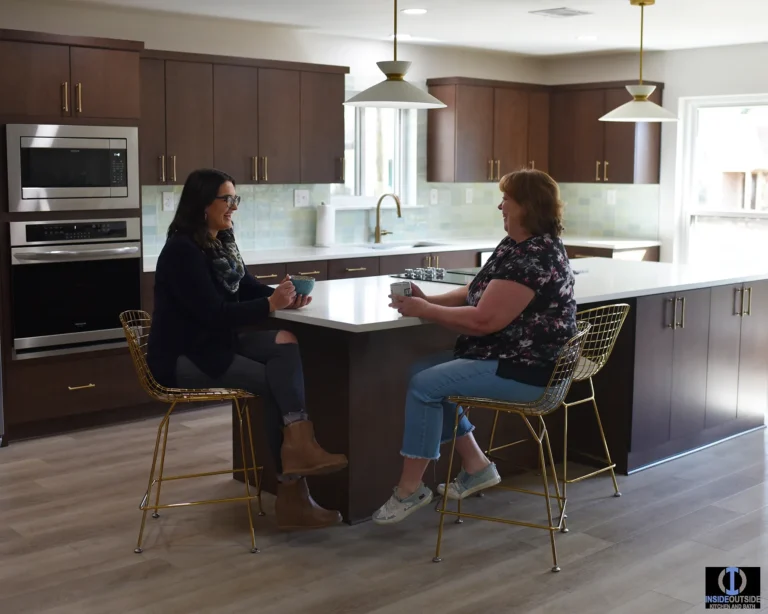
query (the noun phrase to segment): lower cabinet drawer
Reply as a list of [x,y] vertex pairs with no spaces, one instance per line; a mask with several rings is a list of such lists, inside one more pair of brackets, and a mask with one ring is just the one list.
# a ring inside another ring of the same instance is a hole
[[135,407],[153,401],[141,387],[127,347],[123,352],[82,356],[77,354],[49,359],[15,361],[7,366],[5,415],[8,424],[18,424],[125,407]]
[[284,278],[286,274],[286,266],[283,262],[279,264],[253,265],[247,266],[248,271],[259,281],[268,285],[280,283]]
[[323,281],[328,279],[328,262],[324,260],[322,261],[318,261],[289,263],[287,266],[287,273],[292,276],[305,276],[312,277],[317,281]]
[[335,279],[342,279],[373,276],[379,276],[379,257],[372,257],[370,258],[360,258],[333,260],[328,261],[328,278],[332,280]]

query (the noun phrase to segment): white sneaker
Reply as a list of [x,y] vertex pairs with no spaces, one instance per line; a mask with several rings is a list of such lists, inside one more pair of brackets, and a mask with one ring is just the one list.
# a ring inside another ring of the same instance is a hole
[[[462,469],[455,480],[449,484],[448,491],[448,498],[452,500],[464,499],[479,491],[492,487],[500,483],[501,479],[494,463],[491,463],[482,470],[474,474],[469,474]],[[439,484],[437,488],[438,493],[442,496],[445,490],[445,484]]]
[[414,512],[430,503],[433,499],[433,494],[431,490],[422,483],[417,491],[405,499],[401,499],[397,497],[397,490],[396,488],[389,500],[373,514],[372,519],[375,524],[384,525],[398,523]]

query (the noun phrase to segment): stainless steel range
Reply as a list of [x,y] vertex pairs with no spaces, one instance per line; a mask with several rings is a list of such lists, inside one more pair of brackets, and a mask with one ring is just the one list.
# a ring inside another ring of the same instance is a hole
[[123,310],[140,309],[141,254],[139,218],[38,222],[14,222],[10,223],[11,247],[11,287],[14,360],[58,354],[87,351],[126,344],[118,316]]

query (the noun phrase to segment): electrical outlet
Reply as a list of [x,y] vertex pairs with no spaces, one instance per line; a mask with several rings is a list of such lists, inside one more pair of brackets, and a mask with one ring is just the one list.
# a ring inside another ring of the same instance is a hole
[[437,205],[438,203],[439,193],[438,195],[438,190],[434,188],[430,190],[430,205]]
[[298,208],[305,207],[309,207],[309,190],[303,189],[295,189],[294,192],[294,206]]
[[166,212],[173,212],[175,209],[175,201],[173,192],[162,192],[162,210]]
[[607,191],[606,196],[608,206],[609,205],[616,205],[617,201],[617,191],[613,189]]
[[465,203],[468,204],[472,204],[473,200],[473,189],[471,188],[467,188],[465,194]]

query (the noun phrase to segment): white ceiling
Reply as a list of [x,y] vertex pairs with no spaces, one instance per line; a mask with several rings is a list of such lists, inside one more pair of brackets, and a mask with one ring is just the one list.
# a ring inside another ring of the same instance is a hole
[[[399,0],[399,9],[414,7],[428,9],[428,14],[421,16],[398,15],[398,32],[413,37],[407,42],[481,48],[534,55],[551,55],[636,49],[639,43],[640,8],[629,5],[629,0]],[[379,40],[388,38],[393,32],[393,0],[84,0],[91,3],[298,26],[321,33]],[[658,0],[656,5],[646,9],[646,47],[651,51],[763,42],[768,42],[768,0]],[[591,15],[559,19],[530,15],[529,11],[560,7],[589,11]],[[596,40],[579,40],[580,37],[596,37]]]

